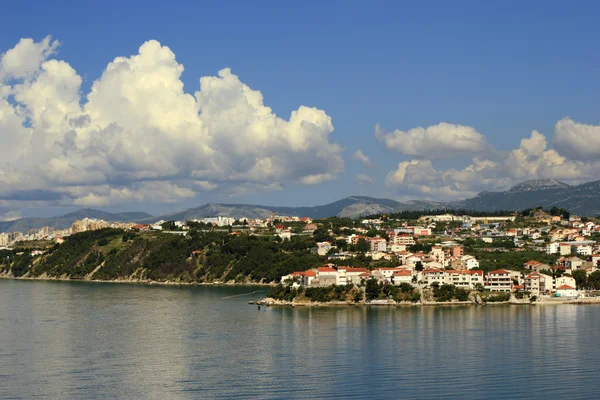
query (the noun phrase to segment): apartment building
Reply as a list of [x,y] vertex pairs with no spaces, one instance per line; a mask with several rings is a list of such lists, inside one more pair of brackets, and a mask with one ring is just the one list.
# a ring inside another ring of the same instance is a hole
[[511,272],[507,270],[497,270],[491,271],[487,274],[485,288],[493,292],[511,292],[512,288],[512,281]]

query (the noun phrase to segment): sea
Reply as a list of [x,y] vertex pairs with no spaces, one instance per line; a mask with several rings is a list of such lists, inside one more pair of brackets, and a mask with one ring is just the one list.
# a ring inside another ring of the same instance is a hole
[[250,303],[267,294],[264,287],[179,286],[72,282],[0,280],[0,399],[443,399],[600,399],[600,305],[560,305],[416,306],[260,307]]

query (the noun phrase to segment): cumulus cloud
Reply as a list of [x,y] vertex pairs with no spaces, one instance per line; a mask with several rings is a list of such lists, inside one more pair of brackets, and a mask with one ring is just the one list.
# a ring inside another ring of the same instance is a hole
[[577,183],[597,179],[600,169],[600,162],[596,161],[583,162],[566,158],[553,149],[547,149],[547,140],[545,136],[534,130],[529,137],[522,139],[518,147],[496,161],[474,157],[470,165],[462,169],[456,169],[436,170],[431,160],[414,160],[400,162],[395,170],[389,172],[386,177],[386,185],[394,190],[399,194],[446,200],[470,197],[484,190],[503,190],[521,181],[541,178],[556,179],[573,183]]
[[185,92],[180,78],[184,69],[170,49],[156,41],[148,41],[132,56],[115,58],[93,84],[89,93],[84,98],[81,92],[82,79],[67,62],[52,58],[59,43],[48,37],[39,42],[24,38],[0,57],[0,154],[3,162],[0,166],[0,197],[40,190],[56,193],[66,204],[101,205],[147,200],[169,202],[192,197],[199,191],[218,190],[240,192],[257,188],[275,190],[288,183],[317,184],[333,179],[344,170],[341,147],[329,139],[334,128],[330,117],[322,110],[305,106],[292,111],[287,119],[279,117],[265,104],[261,92],[246,85],[228,68],[222,69],[217,76],[200,77],[198,89],[193,95]]
[[475,195],[479,190],[502,187],[502,182],[496,179],[493,172],[497,165],[489,160],[482,160],[475,158],[472,164],[462,170],[452,169],[437,171],[430,160],[414,160],[400,162],[395,170],[389,172],[386,177],[386,185],[404,196],[411,196],[423,197],[427,199],[452,199],[469,197]]
[[406,155],[426,159],[440,159],[452,157],[458,154],[475,153],[483,151],[487,146],[484,136],[471,127],[440,122],[439,124],[430,126],[426,128],[420,127],[414,128],[407,131],[395,130],[389,133],[385,133],[378,123],[375,129],[375,137],[379,140],[383,142],[388,150],[396,151]]
[[557,122],[555,126],[555,132],[554,143],[558,150],[573,159],[578,160],[591,160],[600,156],[600,126],[584,124],[576,122],[569,118],[565,117]]
[[4,53],[0,62],[0,77],[9,78],[25,78],[33,75],[38,71],[42,62],[54,53],[59,45],[59,41],[53,40],[49,35],[41,41],[36,43],[30,38],[22,38],[15,47]]
[[365,167],[371,168],[374,166],[373,165],[368,157],[359,149],[353,155],[353,159],[354,159],[362,163]]
[[357,175],[356,176],[356,182],[359,184],[370,184],[374,183],[374,179],[370,176],[366,174],[362,173]]

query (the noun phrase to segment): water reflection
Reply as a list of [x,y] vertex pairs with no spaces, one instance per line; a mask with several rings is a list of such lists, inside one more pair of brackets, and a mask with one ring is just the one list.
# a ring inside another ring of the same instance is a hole
[[595,333],[600,319],[600,308],[585,306],[375,307],[264,308],[260,311],[246,303],[257,296],[222,299],[227,296],[249,292],[248,288],[171,287],[106,284],[0,281],[0,397],[27,398],[38,396],[50,398],[363,398],[585,398],[593,398],[598,388],[596,381]]

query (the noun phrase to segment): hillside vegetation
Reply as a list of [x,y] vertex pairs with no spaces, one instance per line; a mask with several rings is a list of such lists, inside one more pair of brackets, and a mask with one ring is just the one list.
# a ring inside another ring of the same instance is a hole
[[213,231],[204,232],[193,230],[186,236],[175,235],[156,232],[128,232],[117,229],[102,229],[68,236],[63,244],[56,244],[49,248],[44,256],[32,257],[27,253],[19,254],[13,251],[3,251],[0,255],[0,272],[18,277],[39,277],[99,280],[123,280],[166,281],[192,283],[226,281],[247,282],[267,282],[278,281],[281,276],[297,270],[303,270],[321,265],[318,256],[310,254],[307,249],[316,245],[314,239],[307,237],[297,237],[282,243],[277,238],[254,236],[245,234],[237,235]]

